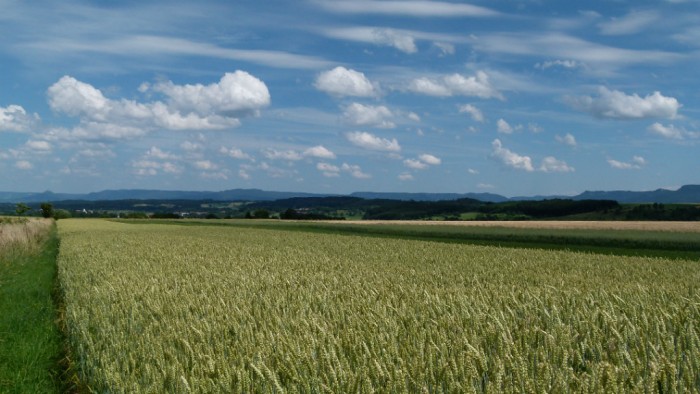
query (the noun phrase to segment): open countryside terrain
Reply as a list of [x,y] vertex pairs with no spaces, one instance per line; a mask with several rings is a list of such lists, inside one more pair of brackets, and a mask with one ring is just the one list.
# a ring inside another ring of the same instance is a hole
[[[291,227],[309,224],[256,221],[256,225],[189,223],[181,225],[93,220],[60,220],[61,249],[58,260],[59,282],[64,297],[67,334],[75,366],[83,385],[93,391],[136,392],[266,392],[446,391],[457,392],[588,391],[595,392],[692,391],[700,389],[700,301],[698,260],[622,256],[557,250],[529,249],[384,237],[367,234],[296,231]],[[678,232],[670,234],[691,244],[697,233]]]

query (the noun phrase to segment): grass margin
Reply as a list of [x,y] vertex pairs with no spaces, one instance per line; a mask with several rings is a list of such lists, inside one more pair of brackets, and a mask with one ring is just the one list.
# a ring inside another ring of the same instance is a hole
[[58,313],[56,301],[57,271],[56,261],[60,243],[55,223],[37,249],[4,251],[0,271],[0,339],[0,392],[71,392],[70,386],[64,382],[65,370],[61,362],[64,358],[64,339],[58,324]]

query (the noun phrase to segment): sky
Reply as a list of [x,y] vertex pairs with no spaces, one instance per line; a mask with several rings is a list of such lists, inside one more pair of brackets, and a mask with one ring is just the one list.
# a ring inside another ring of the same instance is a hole
[[83,193],[108,189],[218,190],[241,188],[322,193],[381,192],[489,192],[506,196],[573,195],[588,190],[651,190],[699,183],[700,155],[700,4],[699,0],[617,1],[490,0],[484,1],[383,0],[211,1],[0,1],[0,191]]

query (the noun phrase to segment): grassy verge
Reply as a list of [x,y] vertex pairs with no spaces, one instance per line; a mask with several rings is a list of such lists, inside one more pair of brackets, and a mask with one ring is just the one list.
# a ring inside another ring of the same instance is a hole
[[[700,260],[700,233],[691,233],[635,230],[549,229],[536,229],[492,227],[444,226],[435,225],[431,226],[404,224],[383,224],[363,225],[346,223],[294,222],[272,221],[233,220],[210,221],[181,220],[164,220],[157,223],[184,225],[216,225],[335,234],[359,235],[388,238],[422,240],[451,243],[460,243],[536,249],[565,250],[625,256],[640,256]],[[139,223],[139,221],[126,221],[126,223]],[[156,223],[151,220],[142,223]]]
[[57,314],[53,297],[56,274],[56,260],[59,242],[54,225],[46,239],[39,248],[0,250],[0,392],[23,393],[47,393],[64,391],[61,385],[61,368],[59,364],[62,352],[62,338],[56,323]]

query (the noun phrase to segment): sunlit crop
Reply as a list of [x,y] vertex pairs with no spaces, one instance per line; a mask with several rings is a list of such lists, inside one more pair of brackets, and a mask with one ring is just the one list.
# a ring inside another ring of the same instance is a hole
[[114,223],[103,221],[60,220],[59,277],[66,304],[66,320],[76,368],[87,387],[99,392],[441,392],[686,392],[700,389],[700,262],[606,256],[590,254],[463,245],[420,241],[243,228]]

